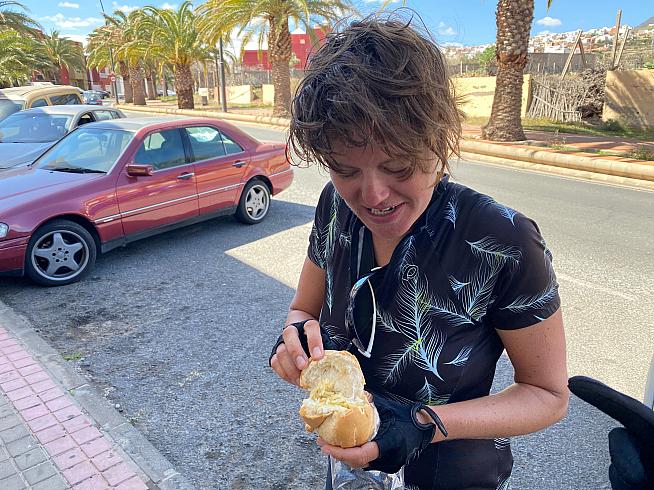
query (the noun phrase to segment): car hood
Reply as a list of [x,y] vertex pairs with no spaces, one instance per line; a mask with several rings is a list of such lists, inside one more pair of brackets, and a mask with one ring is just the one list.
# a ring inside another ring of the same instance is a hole
[[55,143],[52,142],[45,143],[0,143],[0,170],[12,167],[26,165],[32,162],[42,154],[47,149]]
[[0,172],[0,213],[16,205],[23,204],[32,200],[46,198],[64,190],[67,196],[77,187],[96,179],[106,178],[106,174],[80,174],[64,172],[58,172],[29,167],[18,167]]

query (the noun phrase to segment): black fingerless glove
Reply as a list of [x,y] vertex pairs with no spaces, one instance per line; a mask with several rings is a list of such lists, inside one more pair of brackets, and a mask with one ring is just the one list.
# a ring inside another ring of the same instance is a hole
[[[379,414],[380,420],[380,427],[377,434],[372,440],[378,444],[380,454],[378,458],[370,463],[365,469],[381,471],[387,473],[395,473],[408,462],[419,455],[432,441],[437,427],[447,437],[447,432],[439,418],[430,408],[419,402],[412,405],[403,404],[379,395],[374,395],[373,401]],[[436,424],[421,424],[415,415],[421,410],[427,411]]]
[[[305,325],[310,319],[288,324],[297,327],[300,342],[304,351],[307,355],[307,357],[311,357],[311,354],[309,353],[308,340],[304,329]],[[323,349],[326,350],[339,350],[337,344],[331,340],[331,338],[326,330],[321,325],[320,330],[322,339]],[[269,365],[270,367],[272,358],[276,353],[278,347],[284,343],[283,335],[280,335],[271,352],[269,359]]]

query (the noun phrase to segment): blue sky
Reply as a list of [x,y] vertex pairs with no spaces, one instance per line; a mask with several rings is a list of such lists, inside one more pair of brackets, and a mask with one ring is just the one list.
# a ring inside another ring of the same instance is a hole
[[[458,43],[468,46],[495,42],[495,18],[496,0],[408,0],[405,4],[418,12],[439,43]],[[532,35],[543,31],[562,32],[614,25],[618,7],[622,9],[622,23],[636,26],[654,14],[654,0],[554,0],[551,10],[546,10],[547,0],[535,0],[535,14]],[[80,40],[94,28],[102,23],[100,0],[20,0],[47,30],[55,29],[73,39]],[[181,3],[177,0],[162,1],[158,0],[135,0],[123,1],[103,0],[105,9],[108,13],[116,9],[128,9],[151,4],[160,7],[176,7]],[[356,0],[363,10],[369,10],[379,6],[380,0]],[[398,0],[395,6],[402,5]]]

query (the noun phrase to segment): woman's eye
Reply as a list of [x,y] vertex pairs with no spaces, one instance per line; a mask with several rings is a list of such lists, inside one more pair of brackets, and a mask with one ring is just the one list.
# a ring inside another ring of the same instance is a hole
[[408,167],[401,167],[397,168],[385,168],[384,170],[388,173],[395,176],[402,177],[408,176],[410,172],[410,168]]

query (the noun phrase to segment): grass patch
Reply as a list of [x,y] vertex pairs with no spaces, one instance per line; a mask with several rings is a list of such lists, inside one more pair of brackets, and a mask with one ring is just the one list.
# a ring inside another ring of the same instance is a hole
[[639,160],[654,161],[654,152],[648,148],[642,145],[638,145],[635,149],[625,155],[629,158],[637,159]]
[[67,361],[77,361],[83,358],[83,354],[81,353],[74,353],[72,354],[66,354],[62,355],[63,359]]

